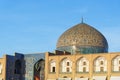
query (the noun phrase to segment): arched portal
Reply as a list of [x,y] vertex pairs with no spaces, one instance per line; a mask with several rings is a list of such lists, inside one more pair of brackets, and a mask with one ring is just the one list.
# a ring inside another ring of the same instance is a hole
[[20,60],[16,60],[15,63],[15,68],[14,73],[17,74],[21,74],[21,71],[22,65]]
[[42,59],[41,59],[37,61],[34,66],[34,80],[44,80],[44,73],[45,61]]

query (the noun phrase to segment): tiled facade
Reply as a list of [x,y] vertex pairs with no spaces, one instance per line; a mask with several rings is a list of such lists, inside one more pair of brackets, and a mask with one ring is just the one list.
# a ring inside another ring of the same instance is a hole
[[[30,54],[24,55],[24,57],[25,65],[23,69],[24,69],[24,74],[25,74],[23,78],[25,78],[22,80],[34,80],[34,67],[35,63],[41,59],[45,59],[45,57],[44,53],[40,53],[38,54]],[[42,66],[44,66],[43,64]],[[43,74],[42,76],[44,76]]]
[[103,35],[97,30],[91,26],[87,24],[82,22],[82,23],[76,25],[67,30],[62,34],[58,40],[57,45],[57,49],[61,51],[65,51],[64,50],[72,53],[73,54],[77,52],[78,52],[86,54],[91,53],[104,53],[108,52],[108,45],[107,41]]
[[[4,58],[0,58],[0,80],[34,80],[34,75],[35,77],[34,72],[35,74],[34,70],[34,66],[36,62],[37,63],[39,60],[43,60],[45,59],[45,55],[44,53],[40,53],[34,54],[36,53],[30,54],[25,54],[15,53],[14,57],[13,55],[6,55],[2,57]],[[43,75],[40,76],[43,78],[44,78],[44,67],[43,70],[41,70],[43,74]],[[45,66],[43,65],[42,65],[43,67]]]

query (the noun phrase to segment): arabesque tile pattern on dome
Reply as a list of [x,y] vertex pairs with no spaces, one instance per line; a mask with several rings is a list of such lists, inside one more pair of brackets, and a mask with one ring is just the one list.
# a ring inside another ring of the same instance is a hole
[[[63,50],[63,46],[66,51],[69,51],[65,49],[68,47],[76,46],[78,48],[82,47],[83,48],[91,48],[91,47],[103,49],[102,51],[100,50],[98,50],[96,51],[96,48],[93,52],[92,50],[93,54],[95,50],[95,52],[96,52],[98,51],[99,52],[108,52],[108,44],[106,39],[105,38],[99,31],[92,27],[84,23],[81,23],[77,25],[72,27],[72,28],[69,29],[61,35],[58,41],[57,45],[57,49],[59,50]],[[81,49],[77,50],[78,51],[83,52],[79,50]],[[68,49],[70,50],[71,49],[72,51],[72,48]],[[86,52],[89,53],[89,52],[90,51]]]

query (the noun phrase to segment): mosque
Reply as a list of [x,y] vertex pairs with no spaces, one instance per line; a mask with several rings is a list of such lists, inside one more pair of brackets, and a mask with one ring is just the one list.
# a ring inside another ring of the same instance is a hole
[[1,58],[0,59],[0,80],[120,80],[120,52],[108,52],[108,43],[106,39],[103,35],[102,33],[101,33],[93,27],[87,24],[82,21],[82,22],[72,27],[63,33],[59,38],[57,44],[56,49],[54,52],[38,53],[29,54],[15,53],[15,55],[5,55]]

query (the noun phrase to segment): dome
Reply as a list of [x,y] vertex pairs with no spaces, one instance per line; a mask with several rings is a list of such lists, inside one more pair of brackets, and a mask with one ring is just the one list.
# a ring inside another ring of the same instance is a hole
[[108,45],[107,41],[103,35],[97,30],[91,26],[87,24],[82,22],[82,23],[76,25],[66,31],[62,34],[58,40],[57,45],[57,50],[70,52],[71,54],[75,54],[76,52],[79,53],[87,54],[92,53],[104,53],[108,52]]

